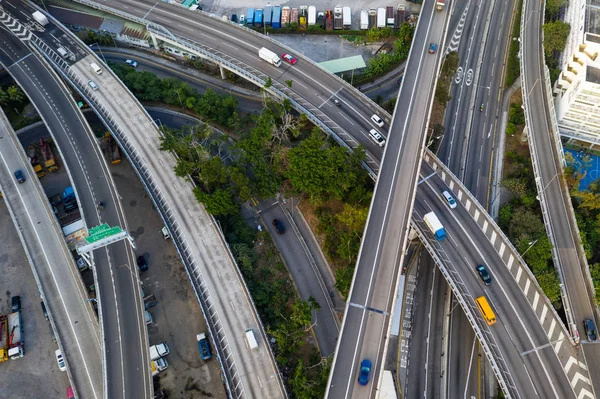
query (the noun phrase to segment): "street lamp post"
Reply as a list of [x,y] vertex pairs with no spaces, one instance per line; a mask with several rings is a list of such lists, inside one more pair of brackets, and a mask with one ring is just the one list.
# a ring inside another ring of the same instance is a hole
[[529,247],[526,249],[527,250],[522,253],[524,254],[521,254],[521,258],[522,257],[540,240],[538,239],[534,240],[536,241],[529,242]]

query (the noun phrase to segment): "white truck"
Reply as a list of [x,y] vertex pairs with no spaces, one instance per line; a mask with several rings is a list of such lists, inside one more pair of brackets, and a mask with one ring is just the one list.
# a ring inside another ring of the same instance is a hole
[[151,370],[152,376],[154,376],[158,374],[167,368],[168,368],[168,363],[165,359],[161,358],[159,358],[159,359],[151,361]]
[[443,240],[446,236],[445,230],[443,226],[437,217],[434,212],[430,212],[425,214],[423,218],[424,221],[436,238],[439,241]]
[[49,21],[45,15],[39,11],[35,11],[32,15],[35,20],[41,25],[44,26],[48,24],[49,22]]
[[360,29],[363,30],[367,30],[368,28],[368,11],[366,10],[362,10],[360,14]]
[[149,348],[150,356],[151,360],[157,360],[163,357],[168,355],[170,352],[168,345],[164,342],[159,344],[154,345]]
[[264,47],[259,50],[259,57],[264,60],[277,67],[280,67],[281,63],[281,60],[279,56],[270,50]]
[[438,11],[443,11],[445,8],[445,0],[437,0],[436,3],[435,10]]

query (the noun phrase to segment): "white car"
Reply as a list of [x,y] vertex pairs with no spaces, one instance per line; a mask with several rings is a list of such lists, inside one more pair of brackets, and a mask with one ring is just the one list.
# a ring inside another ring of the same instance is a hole
[[137,68],[138,64],[136,61],[128,59],[128,60],[125,61],[125,63],[133,67],[133,68]]
[[383,147],[385,144],[385,138],[377,130],[373,129],[371,129],[369,133],[370,138],[381,147]]
[[88,84],[94,91],[98,90],[99,87],[98,86],[94,81],[90,80],[89,79]]
[[371,117],[371,119],[377,126],[382,127],[384,126],[384,122],[378,115],[374,114]]
[[60,349],[57,349],[55,352],[56,357],[59,369],[62,371],[66,371],[66,365]]
[[450,208],[453,209],[457,207],[457,204],[455,200],[451,194],[447,191],[443,191],[442,194],[446,200]]

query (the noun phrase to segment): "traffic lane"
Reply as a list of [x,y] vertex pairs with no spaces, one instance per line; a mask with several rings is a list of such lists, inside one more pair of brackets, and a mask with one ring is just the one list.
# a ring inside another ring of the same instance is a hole
[[447,376],[446,374],[447,397],[451,399],[460,399],[480,396],[477,389],[480,376],[479,373],[479,342],[476,338],[473,330],[462,308],[452,294],[451,310],[449,330],[449,343],[447,361]]
[[[482,26],[480,15],[482,7],[487,8],[489,3],[485,2],[478,6],[469,7],[461,36],[461,42],[458,49],[459,65],[462,70],[462,75],[453,77],[453,82],[451,92],[452,97],[448,105],[447,116],[445,123],[445,132],[440,151],[440,159],[458,176],[460,172],[460,168],[465,138],[469,135],[467,123],[472,113],[463,111],[471,107],[474,87],[466,82],[466,74],[476,66],[473,58],[478,56],[479,44],[480,40],[474,40],[483,37]],[[472,50],[473,42],[476,48]]]
[[443,371],[442,363],[446,361],[444,354],[445,350],[444,345],[446,338],[444,335],[445,309],[446,290],[447,286],[446,282],[433,261],[429,255],[428,266],[433,268],[433,285],[431,293],[431,306],[428,310],[429,318],[429,323],[427,338],[428,352],[428,356],[426,360],[428,377],[427,393],[425,397],[442,398],[441,383],[441,378],[445,378]]
[[[467,266],[468,274],[461,273],[464,282],[473,294],[473,298],[479,296],[483,289],[493,308],[497,310],[496,317],[500,321],[509,315],[519,320],[515,327],[513,318],[512,323],[502,323],[508,335],[497,334],[498,343],[504,341],[503,346],[512,344],[519,353],[531,350],[541,345],[548,344],[548,339],[536,316],[524,295],[512,276],[498,259],[496,251],[486,239],[480,239],[475,242],[470,239],[470,232],[477,231],[478,227],[468,215],[460,219],[466,221],[464,227],[444,203],[431,199],[431,206],[444,226],[451,226],[447,231],[448,239],[443,242],[445,246],[454,244],[454,250],[446,251],[459,271],[461,265]],[[540,390],[547,389],[548,397],[554,396],[552,392],[558,392],[566,398],[573,394],[560,363],[551,346],[528,354],[530,363],[537,366],[532,370],[528,368],[529,372],[544,386]],[[481,263],[488,265],[498,264],[498,267],[490,267],[492,273],[495,280],[492,286],[485,288],[474,270],[474,266]],[[468,253],[469,257],[460,257],[459,248],[471,248],[475,250]],[[542,382],[547,380],[558,382],[549,387]],[[461,227],[458,234],[453,233],[453,226]],[[455,211],[467,212],[460,205]],[[438,180],[439,186],[437,190],[443,189],[443,184]],[[497,326],[490,327],[492,331],[498,332]],[[429,180],[425,183],[436,182],[435,178]],[[517,378],[513,373],[513,378]]]
[[[277,246],[302,299],[306,301],[312,297],[319,303],[320,309],[313,312],[312,321],[316,323],[312,329],[316,337],[318,348],[323,356],[328,356],[335,352],[339,331],[335,319],[335,314],[330,304],[328,291],[319,284],[319,279],[315,272],[295,230],[291,226],[286,215],[277,202],[272,204],[260,204],[260,215],[273,240]],[[277,218],[284,226],[284,232],[280,235],[272,222]]]
[[[408,361],[407,379],[405,384],[401,384],[404,388],[404,393],[403,397],[410,398],[416,398],[420,396],[431,397],[427,395],[427,380],[431,377],[429,374],[427,364],[429,349],[429,338],[430,331],[429,326],[433,316],[427,317],[423,317],[431,308],[433,299],[432,296],[435,279],[436,267],[430,255],[425,251],[421,250],[419,256],[418,262],[411,267],[418,267],[416,286],[413,296],[413,307],[411,313],[410,336],[406,339],[410,341],[406,347],[409,352]],[[439,297],[436,296],[434,300],[439,301]],[[404,338],[404,328],[402,328],[402,335]]]

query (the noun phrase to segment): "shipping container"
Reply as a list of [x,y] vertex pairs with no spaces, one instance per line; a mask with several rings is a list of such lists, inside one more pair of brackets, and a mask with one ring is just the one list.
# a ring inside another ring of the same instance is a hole
[[385,8],[378,8],[377,11],[377,28],[384,28],[386,25],[386,12]]
[[257,9],[255,10],[254,21],[254,26],[257,27],[262,27],[263,25],[263,10],[261,9]]
[[316,23],[316,7],[314,6],[309,6],[308,9],[308,25],[315,25]]
[[272,21],[272,27],[275,29],[279,29],[281,26],[281,7],[279,6],[274,6],[273,8]]
[[376,27],[377,23],[377,10],[372,8],[368,10],[368,29],[372,29],[372,28]]
[[394,15],[394,11],[393,7],[389,6],[387,6],[386,9],[386,26],[393,27],[394,25],[395,20]]
[[351,8],[346,6],[344,7],[343,8],[343,28],[346,30],[352,29],[351,28],[352,19],[351,14]]
[[330,10],[326,10],[325,15],[326,22],[326,26],[325,29],[328,30],[333,30],[333,12]]
[[297,25],[299,21],[299,12],[298,8],[292,8],[291,10],[290,19],[289,23],[292,24],[292,23]]
[[318,12],[317,15],[317,25],[322,28],[320,29],[325,29],[325,13],[323,12]]
[[398,5],[396,12],[395,25],[394,27],[398,30],[404,21],[405,15],[405,7],[401,5]]
[[273,7],[269,5],[268,5],[264,7],[263,12],[263,20],[264,26],[269,27],[271,26],[272,22],[272,15]]
[[249,8],[247,9],[246,18],[246,24],[249,26],[253,26],[254,22],[254,16],[255,12],[254,8]]
[[286,27],[289,25],[290,21],[291,8],[286,6],[281,9],[281,26]]
[[360,17],[360,29],[363,30],[367,30],[368,28],[368,11],[366,10],[361,10]]
[[334,9],[334,30],[343,29],[343,15],[342,17],[343,8],[340,6],[335,6]]
[[300,29],[306,29],[307,25],[308,10],[308,6],[300,6],[299,11],[299,23]]

